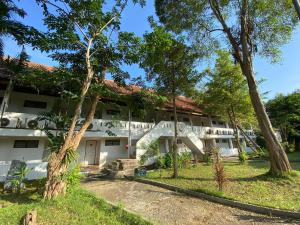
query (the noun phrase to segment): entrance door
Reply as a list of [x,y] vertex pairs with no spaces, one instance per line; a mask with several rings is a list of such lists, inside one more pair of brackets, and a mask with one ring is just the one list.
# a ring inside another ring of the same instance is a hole
[[95,165],[96,163],[96,147],[97,141],[86,141],[85,154],[84,161],[89,165]]

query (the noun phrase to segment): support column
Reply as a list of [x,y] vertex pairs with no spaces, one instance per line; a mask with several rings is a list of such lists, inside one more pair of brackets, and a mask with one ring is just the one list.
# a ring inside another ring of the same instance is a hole
[[232,149],[233,149],[233,143],[231,137],[229,140],[229,148]]
[[[212,121],[211,116],[208,116],[208,119],[210,127],[213,128],[213,124]],[[214,137],[212,140],[212,143],[213,147],[216,147],[216,141]]]
[[165,148],[167,154],[169,151],[169,142],[167,138],[165,140]]

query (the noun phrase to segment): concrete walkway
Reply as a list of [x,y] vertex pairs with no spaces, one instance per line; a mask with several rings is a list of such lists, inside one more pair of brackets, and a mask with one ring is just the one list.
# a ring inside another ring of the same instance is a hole
[[98,180],[96,181],[90,181],[82,183],[82,185],[85,189],[94,193],[98,196],[114,204],[121,204],[128,210],[140,215],[146,219],[156,224],[174,224],[183,225],[187,224],[192,225],[209,225],[213,224],[220,225],[230,225],[237,224],[242,225],[247,224],[252,225],[257,224],[261,225],[274,224],[282,225],[287,224],[300,224],[299,222],[269,217],[241,210],[195,198],[154,186],[126,180]]

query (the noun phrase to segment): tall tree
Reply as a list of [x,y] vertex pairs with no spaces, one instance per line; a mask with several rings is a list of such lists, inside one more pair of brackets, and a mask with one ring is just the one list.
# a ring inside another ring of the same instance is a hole
[[218,44],[227,45],[247,80],[251,101],[261,130],[266,142],[270,157],[270,174],[277,175],[291,171],[291,166],[285,153],[276,137],[262,101],[259,93],[253,67],[253,58],[256,53],[262,56],[270,57],[274,61],[278,60],[280,53],[279,47],[290,39],[293,30],[297,24],[297,19],[293,5],[291,0],[287,1],[280,1],[264,0],[260,1],[248,0],[234,0],[230,1],[212,0],[205,1],[189,0],[176,1],[172,0],[156,0],[156,10],[161,22],[165,24],[167,28],[177,33],[182,33],[187,35],[188,39],[197,46],[203,46],[204,42],[209,50]]
[[240,143],[240,141],[238,125],[242,126],[243,125],[249,126],[250,123],[255,123],[253,107],[252,107],[249,95],[247,83],[239,67],[233,63],[231,56],[229,52],[221,50],[217,52],[218,57],[216,61],[215,68],[212,70],[208,69],[205,73],[206,77],[208,80],[204,85],[203,89],[198,96],[201,104],[205,105],[205,111],[211,114],[215,114],[219,116],[224,120],[232,124],[232,126],[235,132],[235,139],[238,149],[239,155],[242,155],[243,149]]
[[153,32],[144,34],[144,46],[140,66],[145,69],[148,81],[154,81],[155,89],[164,96],[171,100],[173,105],[174,123],[173,157],[174,172],[173,176],[175,179],[178,175],[178,166],[177,157],[178,153],[177,144],[178,131],[177,124],[177,120],[176,97],[182,94],[189,89],[194,87],[199,78],[199,74],[195,69],[196,58],[199,57],[190,47],[186,46],[182,40],[176,39],[161,26],[156,25],[152,21]]
[[[37,0],[37,3],[42,6],[44,15],[44,22],[48,29],[39,45],[41,49],[52,53],[51,57],[60,62],[60,71],[63,73],[68,73],[77,78],[81,84],[79,89],[75,96],[75,104],[74,111],[69,123],[67,123],[67,131],[63,139],[62,143],[58,146],[56,151],[52,151],[48,161],[47,176],[44,194],[44,199],[51,199],[66,192],[66,182],[61,178],[68,168],[64,162],[77,148],[86,130],[90,125],[94,116],[98,102],[101,97],[98,87],[103,89],[105,74],[109,68],[115,74],[114,78],[120,83],[128,74],[120,70],[118,66],[122,60],[116,60],[115,62],[113,57],[123,59],[123,53],[131,44],[132,34],[119,32],[121,14],[129,1],[117,0],[112,4],[108,4],[104,1],[100,0],[89,0],[85,1],[71,0]],[[90,107],[83,122],[79,124],[83,105],[88,93],[92,93]],[[117,44],[112,40],[125,40],[120,46],[119,50],[116,55],[113,48]],[[144,1],[134,0],[133,2],[143,4]]]
[[22,9],[17,7],[13,0],[2,0],[0,3],[0,58],[1,56],[0,61],[1,61],[4,54],[4,44],[2,38],[5,36],[9,36],[15,39],[18,43],[19,44],[24,44],[30,41],[33,36],[31,35],[39,33],[37,31],[37,30],[30,26],[27,26],[21,23],[20,21],[16,20],[16,16],[18,16],[22,18],[26,16],[26,12]]
[[[273,99],[269,100],[266,105],[267,110],[271,120],[276,128],[277,127],[280,131],[283,141],[293,144],[300,141],[300,91],[296,91],[292,93],[287,95],[281,95],[283,94],[278,95]],[[297,147],[300,143],[296,143]]]

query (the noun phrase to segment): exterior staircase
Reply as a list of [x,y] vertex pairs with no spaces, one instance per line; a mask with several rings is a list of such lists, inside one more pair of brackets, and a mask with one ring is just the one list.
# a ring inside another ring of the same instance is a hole
[[125,176],[134,176],[135,169],[139,167],[138,160],[134,159],[118,159],[109,164],[107,169],[109,172],[109,176],[113,178],[122,178]]
[[[171,121],[161,121],[155,126],[138,141],[136,147],[136,159],[138,159],[139,160],[142,155],[146,152],[147,147],[151,142],[155,141],[161,137],[173,137],[174,135],[174,123]],[[199,138],[195,132],[194,133],[192,127],[180,122],[178,124],[178,137],[181,138],[188,148],[192,150],[193,152],[198,153],[204,154],[203,145],[202,141]]]

